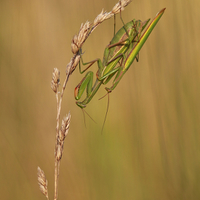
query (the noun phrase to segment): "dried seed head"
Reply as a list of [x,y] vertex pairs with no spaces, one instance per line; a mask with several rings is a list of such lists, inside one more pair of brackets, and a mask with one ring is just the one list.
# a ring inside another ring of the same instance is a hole
[[73,64],[72,62],[71,68],[69,74],[71,75],[76,68],[80,60],[80,56],[81,55],[77,54],[73,57]]
[[66,74],[68,74],[68,72],[70,76],[76,68],[80,60],[80,56],[78,52],[77,54],[74,55],[71,59],[69,63],[67,64],[66,69]]
[[114,14],[120,13],[119,12],[124,10],[124,8],[132,1],[130,0],[121,0],[113,7],[112,12]]
[[82,22],[78,35],[75,35],[72,40],[71,47],[72,53],[75,54],[78,52],[84,42],[88,36],[91,25],[89,21],[85,21],[87,22],[84,24]]
[[108,19],[112,17],[114,14],[111,12],[107,13],[109,12],[104,12],[102,9],[102,12],[95,18],[93,26],[90,33],[94,31],[94,30],[99,24]]
[[106,11],[105,13],[103,9],[102,12],[95,18],[94,22],[94,26],[96,26],[101,23],[105,20],[108,19],[108,14]]
[[38,176],[38,181],[39,187],[41,191],[46,197],[48,200],[48,188],[47,187],[48,183],[45,176],[44,172],[40,169],[40,167],[37,168],[38,172],[37,174]]
[[60,143],[57,147],[56,157],[57,161],[61,160],[62,156],[63,149],[63,145],[60,145]]
[[105,19],[106,20],[110,18],[114,15],[112,12],[112,11],[108,13],[107,14],[107,15]]
[[94,31],[97,26],[104,21],[110,18],[115,14],[119,13],[119,12],[124,10],[124,6],[125,7],[132,1],[130,0],[120,0],[113,8],[111,12],[104,12],[102,9],[102,12],[95,18],[93,27],[91,29],[89,34]]
[[121,5],[123,8],[126,7],[130,2],[131,4],[131,0],[121,0]]
[[56,93],[60,82],[60,71],[56,68],[54,68],[52,75],[51,87],[54,92]]
[[59,141],[58,139],[59,142],[64,141],[65,137],[65,136],[61,130],[59,130],[59,138],[58,136]]
[[76,54],[78,51],[79,50],[78,45],[78,41],[77,43],[78,39],[78,37],[79,36],[75,35],[74,36],[71,43],[71,50],[73,54]]
[[[68,64],[67,63],[66,70],[66,75],[68,75],[69,71],[71,71],[72,66],[73,62],[75,56],[73,56]],[[75,69],[74,68],[74,70],[75,70]]]
[[59,132],[59,139],[60,141],[64,141],[65,138],[68,133],[69,129],[70,122],[71,118],[71,115],[69,111],[68,115],[65,115],[67,116],[63,118],[61,128]]
[[83,25],[82,23],[78,36],[78,41],[80,44],[80,48],[81,46],[84,42],[88,35],[90,27],[91,27],[91,23],[88,21]]

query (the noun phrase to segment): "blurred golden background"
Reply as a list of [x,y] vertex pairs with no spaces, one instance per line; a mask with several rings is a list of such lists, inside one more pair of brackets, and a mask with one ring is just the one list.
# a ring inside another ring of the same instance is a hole
[[[75,101],[73,93],[75,87],[83,77],[77,69],[70,78],[65,93],[62,110],[62,116],[70,111],[72,116],[70,130],[65,142],[64,152],[61,163],[59,186],[59,199],[78,200],[108,200],[136,199],[141,200],[155,200],[200,199],[200,135],[200,58],[199,54],[200,46],[199,40],[200,30],[199,22],[200,16],[200,0],[194,0],[163,0],[139,1],[135,0],[121,12],[125,23],[134,18],[144,20],[149,18],[153,19],[158,11],[165,7],[167,8],[164,14],[140,52],[139,62],[134,62],[120,83],[110,95],[110,105],[108,115],[103,134],[100,133],[105,114],[108,99],[97,100],[106,93],[103,86],[88,106],[86,110],[98,124],[96,124],[86,116],[86,129],[81,109],[75,105]],[[61,72],[61,84],[64,79],[66,66],[72,56],[70,43],[73,36],[79,31],[80,25],[88,20],[93,21],[103,8],[109,12],[118,0],[103,0],[99,1],[89,0],[63,1],[41,0],[29,1],[21,0],[15,1],[5,0],[0,2],[0,90],[1,94],[0,115],[0,190],[2,199],[46,199],[39,191],[37,180],[37,166],[44,170],[49,183],[49,197],[53,200],[54,168],[54,147],[56,120],[56,103],[55,96],[50,87],[53,68],[58,67]],[[102,59],[104,49],[113,36],[113,18],[102,23],[91,35],[83,46],[84,56],[84,61],[88,61],[98,58]],[[117,15],[117,30],[123,25]],[[96,72],[97,66],[91,67]]]

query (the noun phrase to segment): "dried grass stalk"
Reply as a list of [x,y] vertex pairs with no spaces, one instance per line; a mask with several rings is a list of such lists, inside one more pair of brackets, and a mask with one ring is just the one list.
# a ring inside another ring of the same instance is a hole
[[[55,185],[54,190],[54,200],[58,200],[58,183],[60,163],[63,153],[64,145],[64,141],[69,131],[69,127],[71,118],[70,111],[63,119],[60,127],[60,117],[62,101],[64,93],[69,77],[73,72],[76,68],[80,60],[82,52],[81,48],[84,43],[89,36],[95,29],[96,27],[104,21],[110,18],[114,15],[124,10],[124,7],[128,5],[132,0],[121,0],[113,7],[112,11],[108,12],[102,10],[100,14],[94,20],[93,24],[87,21],[81,24],[79,32],[73,38],[71,44],[71,48],[73,55],[70,61],[67,65],[66,70],[66,76],[62,87],[62,91],[58,93],[60,82],[60,71],[56,68],[54,68],[52,76],[51,87],[53,91],[54,91],[56,95],[57,105],[57,118],[56,133],[55,152],[54,150],[55,158],[55,168],[54,181]],[[38,183],[41,191],[46,197],[49,200],[48,194],[47,183],[44,172],[38,167]]]

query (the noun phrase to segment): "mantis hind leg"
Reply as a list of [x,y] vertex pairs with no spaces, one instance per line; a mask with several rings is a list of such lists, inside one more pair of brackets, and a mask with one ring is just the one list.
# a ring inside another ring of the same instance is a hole
[[[101,132],[102,135],[103,131],[107,117],[109,108],[109,93],[113,91],[112,90],[115,88],[112,89],[113,86],[110,87],[112,88],[109,88],[105,87],[105,88],[107,92],[107,94],[106,94],[102,97],[99,99],[105,98],[103,97],[108,96],[108,99],[106,111],[102,127]],[[122,69],[120,66],[117,71],[114,72],[114,73],[109,76],[108,77],[106,81],[109,81],[117,72],[117,74],[113,82],[115,82],[115,81],[118,77],[120,74],[122,70]],[[104,82],[103,84],[105,84]]]

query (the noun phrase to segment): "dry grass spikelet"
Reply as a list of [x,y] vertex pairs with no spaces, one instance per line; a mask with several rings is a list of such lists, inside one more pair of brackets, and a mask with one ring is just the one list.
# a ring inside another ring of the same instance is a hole
[[[80,60],[80,54],[78,53],[72,57],[70,61],[70,63],[68,63],[67,68],[67,70],[70,66],[70,70],[69,75],[71,75],[76,68],[76,67],[78,64]],[[78,50],[81,51],[81,50],[82,49]]]
[[93,26],[95,27],[101,23],[105,20],[113,16],[113,14],[111,13],[104,12],[104,10],[102,10],[102,12],[96,17],[94,21],[94,25]]
[[88,21],[86,21],[84,25],[82,23],[81,26],[78,36],[79,47],[81,47],[82,43],[83,44],[87,37],[91,26],[91,23]]
[[69,63],[67,64],[66,69],[66,74],[70,73],[71,74],[72,74],[76,67],[77,66],[75,66],[74,70],[72,66],[74,62],[74,58],[77,56],[75,54],[71,59]]
[[75,35],[74,36],[72,39],[71,46],[71,50],[73,54],[76,54],[78,51],[79,50],[78,45],[78,37],[79,36]]
[[63,149],[63,144],[58,144],[56,151],[56,157],[57,161],[60,161],[62,157]]
[[49,199],[48,194],[48,187],[47,189],[48,181],[46,179],[43,169],[42,171],[40,167],[37,168],[38,172],[37,174],[38,176],[38,182],[40,190],[46,197],[48,199]]
[[60,71],[56,68],[54,68],[52,75],[51,87],[54,92],[57,93],[57,90],[59,86],[60,80]]
[[91,24],[89,21],[86,21],[84,25],[82,22],[78,35],[74,35],[73,40],[72,38],[71,49],[73,54],[76,54],[79,50],[84,42],[88,36],[90,30]]
[[130,0],[121,0],[113,7],[112,12],[113,14],[117,14],[121,11],[123,11],[126,6],[132,1]]
[[56,153],[55,151],[57,161],[60,161],[62,157],[64,145],[64,141],[66,136],[67,136],[69,129],[70,122],[71,118],[71,116],[70,112],[63,118],[62,122],[61,127],[59,131],[58,138],[57,138]]
[[65,137],[67,136],[69,129],[70,122],[71,118],[71,116],[70,112],[66,115],[67,116],[63,118],[61,128],[59,132],[59,137],[60,141],[64,141]]

